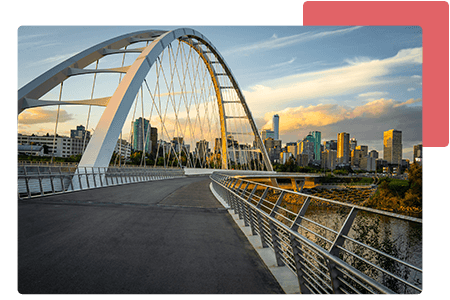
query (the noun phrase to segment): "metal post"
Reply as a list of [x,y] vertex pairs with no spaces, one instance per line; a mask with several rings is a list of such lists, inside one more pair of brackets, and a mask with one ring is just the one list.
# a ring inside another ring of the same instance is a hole
[[43,189],[42,180],[40,172],[40,168],[41,167],[37,166],[38,176],[38,178],[40,190],[41,195],[44,195]]
[[269,189],[267,186],[256,206],[258,210],[257,211],[257,219],[260,236],[262,247],[264,248],[268,247],[267,243],[265,242],[264,235],[263,222],[261,214],[259,209],[261,205],[261,203],[267,195]]
[[97,188],[96,180],[95,175],[94,167],[92,167],[92,173],[94,185],[95,188]]
[[59,173],[61,184],[63,194],[65,192],[66,192],[65,186],[64,183],[64,177],[66,176],[63,176],[61,168],[61,165],[59,168]]
[[26,166],[24,166],[24,170],[25,180],[27,192],[28,198],[31,198],[31,193],[29,185],[29,180],[26,169]]
[[84,167],[86,179],[87,186],[88,190],[90,188],[89,179],[87,171],[87,169],[88,168]]
[[[281,258],[281,253],[279,248],[281,247],[275,225],[271,219],[269,219],[269,226],[271,234],[273,249],[275,253],[277,264],[278,266],[282,266],[285,264],[284,263]],[[271,212],[270,213],[270,218],[274,218],[276,211],[278,207],[281,203],[285,193],[285,191],[282,191],[273,208]]]
[[290,245],[292,249],[295,266],[301,295],[302,294],[311,294],[311,292],[307,286],[305,284],[306,282],[304,278],[304,274],[302,266],[305,262],[303,255],[302,256],[301,246],[300,244],[293,234],[290,234]]
[[251,203],[251,199],[254,193],[257,189],[258,185],[256,183],[255,185],[247,200],[248,204],[249,205],[246,205],[249,222],[251,229],[252,235],[256,235],[254,220],[253,215],[253,210],[250,205]]
[[[245,193],[249,185],[249,182],[247,182],[244,189],[242,191],[238,197],[236,197],[237,201],[237,204],[239,219],[244,219],[244,225],[247,226],[248,226],[247,221],[246,223],[244,208],[244,203],[242,203],[241,198]],[[242,182],[240,186],[241,186],[243,182]]]
[[53,178],[51,170],[51,166],[48,167],[49,172],[49,176],[52,192],[54,194],[55,194],[55,190],[53,182]]
[[[345,241],[344,235],[347,235],[349,231],[358,212],[357,208],[353,207],[350,212],[339,233],[336,237],[334,242],[332,246],[329,251],[331,255],[336,256],[334,257],[339,257],[340,249],[337,247],[343,245]],[[337,269],[335,264],[329,260],[327,260],[327,265],[329,270],[331,282],[332,284],[333,292],[337,294],[339,293],[343,293],[340,288],[341,282],[337,278],[343,276],[342,272]]]

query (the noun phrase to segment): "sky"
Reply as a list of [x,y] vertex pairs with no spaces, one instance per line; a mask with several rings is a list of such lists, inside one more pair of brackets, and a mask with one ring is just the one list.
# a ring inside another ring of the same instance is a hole
[[[322,141],[336,139],[339,132],[347,132],[358,141],[358,145],[368,145],[369,149],[379,151],[382,158],[383,142],[383,131],[391,129],[401,130],[403,134],[403,158],[412,160],[412,146],[422,143],[422,29],[416,26],[389,27],[385,26],[368,27],[350,26],[335,27],[277,26],[189,26],[206,36],[225,59],[240,87],[259,129],[271,129],[272,116],[277,113],[280,117],[280,137],[284,144],[302,139],[311,131],[322,131]],[[113,26],[109,27],[49,26],[31,27],[23,26],[18,29],[18,89],[55,65],[93,45],[122,34],[145,29],[158,29],[171,30],[182,26],[121,27]],[[36,133],[53,132],[55,125],[47,122],[51,118],[52,109],[36,109],[33,114],[19,116],[19,133]],[[59,121],[70,120],[71,114],[63,110]],[[99,115],[103,109],[98,109],[94,113]],[[70,134],[64,131],[59,134]]]

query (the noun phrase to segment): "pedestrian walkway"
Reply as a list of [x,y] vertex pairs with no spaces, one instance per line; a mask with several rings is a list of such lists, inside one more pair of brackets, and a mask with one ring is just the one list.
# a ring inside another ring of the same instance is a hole
[[238,293],[248,294],[284,293],[280,286],[231,217],[210,192],[209,187],[210,181],[208,177],[191,177],[125,185],[62,194],[18,202],[18,292],[26,294],[54,293],[115,294],[177,294],[181,293],[194,294]]

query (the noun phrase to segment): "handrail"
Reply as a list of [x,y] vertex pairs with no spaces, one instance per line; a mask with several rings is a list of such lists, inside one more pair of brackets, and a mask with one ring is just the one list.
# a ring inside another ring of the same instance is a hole
[[175,178],[184,176],[184,170],[180,168],[173,168],[169,169],[159,168],[130,168],[120,167],[98,168],[80,168],[72,165],[64,166],[32,165],[18,165],[18,199],[30,199],[30,198],[89,189],[123,184]]
[[[377,249],[361,240],[351,236],[350,231],[354,226],[360,226],[358,222],[353,222],[357,216],[370,214],[376,216],[421,224],[420,219],[400,215],[318,197],[279,188],[221,173],[217,171],[210,176],[214,190],[244,221],[245,225],[252,227],[252,234],[260,236],[263,247],[273,248],[278,266],[285,265],[297,276],[301,293],[397,293],[401,290],[410,293],[416,293],[422,290],[421,283],[422,269],[413,264],[384,251]],[[338,225],[337,229],[306,218],[310,204],[318,202],[330,204],[350,212],[345,213],[345,221]],[[299,211],[292,211],[285,207],[287,202],[282,201],[284,194],[304,199]],[[261,205],[265,202],[271,203],[271,205]],[[310,239],[311,234],[318,237]],[[412,280],[413,276],[420,281]],[[389,281],[383,278],[389,276]]]

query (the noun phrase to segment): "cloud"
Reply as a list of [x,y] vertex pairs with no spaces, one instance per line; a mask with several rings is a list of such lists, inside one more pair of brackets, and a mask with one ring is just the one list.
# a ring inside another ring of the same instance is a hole
[[259,128],[271,128],[272,124],[271,117],[276,113],[280,118],[280,134],[283,144],[303,139],[310,132],[316,130],[322,132],[322,141],[336,139],[339,132],[347,132],[358,140],[358,145],[368,145],[370,150],[378,150],[382,156],[383,146],[383,131],[394,129],[402,131],[402,138],[404,157],[411,159],[406,149],[422,142],[422,106],[413,104],[419,103],[422,99],[410,99],[403,102],[392,99],[381,98],[356,107],[350,107],[334,104],[293,107],[278,111],[274,111],[266,114],[263,119],[256,119]]
[[297,74],[258,84],[243,92],[247,102],[255,115],[264,112],[266,106],[270,106],[283,107],[284,103],[292,101],[303,101],[311,99],[317,99],[353,93],[372,87],[383,84],[392,83],[392,79],[384,79],[384,76],[394,73],[396,68],[422,63],[422,48],[406,49],[400,50],[395,56],[381,60],[375,59],[375,60],[355,62],[341,67],[312,72]]
[[361,26],[346,28],[332,31],[316,32],[305,32],[300,34],[283,37],[278,37],[275,33],[271,38],[267,40],[260,41],[255,43],[238,47],[223,51],[222,54],[227,55],[251,51],[261,51],[284,48],[299,43],[313,40],[327,37],[335,35],[339,35],[348,33],[360,28]]
[[48,64],[54,64],[62,62],[78,53],[74,52],[73,53],[58,55],[57,55],[40,60],[35,61],[30,63],[29,66],[38,66]]
[[400,107],[423,101],[420,99],[410,99],[404,102],[400,102],[392,99],[386,99],[382,98],[370,102],[360,106],[352,107],[347,107],[336,104],[322,104],[307,106],[291,107],[278,111],[273,111],[265,114],[264,118],[266,123],[262,128],[271,128],[272,116],[277,113],[280,117],[280,134],[291,132],[307,127],[321,127],[335,124],[342,121],[356,119],[356,118],[373,119],[379,118]]
[[293,63],[296,59],[296,57],[292,58],[291,60],[284,62],[276,64],[270,66],[270,68],[276,68],[288,65]]
[[[38,124],[49,123],[55,123],[56,119],[57,111],[55,110],[47,110],[39,107],[35,108],[28,109],[20,114],[18,117],[18,123],[24,125]],[[58,122],[63,123],[68,121],[73,120],[73,115],[64,110],[60,109]]]
[[387,92],[375,91],[374,92],[370,92],[359,94],[358,97],[363,98],[369,98],[380,97],[384,96],[388,94]]

